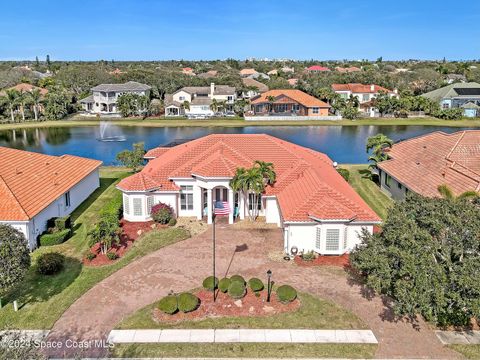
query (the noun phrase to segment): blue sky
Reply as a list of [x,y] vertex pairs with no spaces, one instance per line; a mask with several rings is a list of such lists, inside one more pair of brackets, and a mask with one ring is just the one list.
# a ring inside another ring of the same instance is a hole
[[381,55],[385,59],[472,59],[480,59],[480,0],[458,0],[454,2],[439,0],[367,1],[351,0],[221,0],[180,0],[174,1],[156,0],[84,0],[80,1],[54,0],[3,1],[0,7],[0,60],[45,58],[48,53],[52,60],[154,60],[177,59],[213,59],[259,57],[305,59],[375,59]]

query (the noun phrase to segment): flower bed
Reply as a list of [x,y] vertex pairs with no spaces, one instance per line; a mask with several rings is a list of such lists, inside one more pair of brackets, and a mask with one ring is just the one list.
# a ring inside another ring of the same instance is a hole
[[225,293],[218,291],[216,293],[216,302],[213,302],[213,292],[204,289],[193,292],[200,300],[200,306],[195,311],[186,313],[178,312],[172,315],[164,313],[155,306],[152,316],[156,322],[175,323],[185,321],[192,321],[213,317],[229,317],[268,316],[297,310],[300,306],[300,301],[297,299],[287,304],[280,303],[274,290],[271,294],[271,302],[266,302],[267,293],[266,289],[258,293],[261,296],[257,296],[252,291],[248,291],[244,298],[239,300],[235,300]]
[[314,259],[310,261],[303,260],[300,256],[295,256],[294,260],[297,265],[306,267],[315,266],[330,266],[345,267],[349,267],[349,254],[344,254],[340,256],[330,255],[319,255]]

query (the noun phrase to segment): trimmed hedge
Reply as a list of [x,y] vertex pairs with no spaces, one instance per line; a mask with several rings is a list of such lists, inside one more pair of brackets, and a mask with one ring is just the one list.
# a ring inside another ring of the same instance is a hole
[[233,275],[230,279],[231,282],[239,282],[243,284],[244,285],[246,284],[245,280],[242,276],[238,275]]
[[123,205],[123,200],[121,196],[115,196],[112,200],[105,204],[99,212],[100,217],[103,215],[110,215],[114,216],[119,219],[122,217]]
[[246,288],[244,284],[238,281],[233,281],[228,288],[228,295],[234,299],[240,299],[244,297],[246,293]]
[[230,287],[231,282],[232,281],[228,278],[222,278],[219,282],[218,287],[221,292],[226,293],[228,290],[229,285]]
[[37,260],[37,273],[44,275],[52,275],[57,273],[61,271],[64,266],[65,256],[59,253],[55,252],[45,253],[39,256]]
[[248,282],[248,284],[250,288],[253,292],[258,292],[263,290],[264,289],[264,285],[262,281],[260,279],[256,278],[251,278]]
[[218,286],[219,281],[217,277],[210,276],[206,278],[205,278],[202,284],[204,288],[210,291],[214,291]]
[[281,303],[289,303],[295,300],[297,296],[297,291],[292,287],[288,285],[281,285],[276,291],[276,293]]
[[192,312],[193,311],[197,309],[200,304],[200,299],[196,296],[190,293],[182,293],[177,297],[178,309],[180,311],[184,313]]
[[61,217],[55,218],[54,222],[55,228],[59,230],[60,231],[71,228],[71,223],[70,216],[64,216],[66,217]]
[[50,246],[60,244],[64,242],[69,238],[71,234],[71,230],[67,228],[63,230],[52,233],[46,233],[40,236],[39,240],[41,246]]
[[171,315],[177,312],[178,310],[178,301],[176,296],[172,295],[168,295],[160,300],[158,306],[159,309],[163,312]]

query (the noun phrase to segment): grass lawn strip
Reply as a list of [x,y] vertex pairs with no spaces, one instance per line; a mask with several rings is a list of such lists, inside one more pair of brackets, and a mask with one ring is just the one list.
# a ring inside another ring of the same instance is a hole
[[462,354],[463,355],[468,359],[476,360],[480,360],[480,344],[464,345],[457,344],[453,345],[448,345],[448,347]]

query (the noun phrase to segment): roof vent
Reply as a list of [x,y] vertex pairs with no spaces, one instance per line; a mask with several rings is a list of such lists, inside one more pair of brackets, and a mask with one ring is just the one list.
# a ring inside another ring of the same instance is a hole
[[19,168],[15,168],[15,172],[17,176],[18,175],[22,173]]
[[419,163],[417,160],[416,165],[420,165],[420,161]]
[[45,165],[49,166],[47,165],[49,165],[51,164],[47,161],[46,160]]

